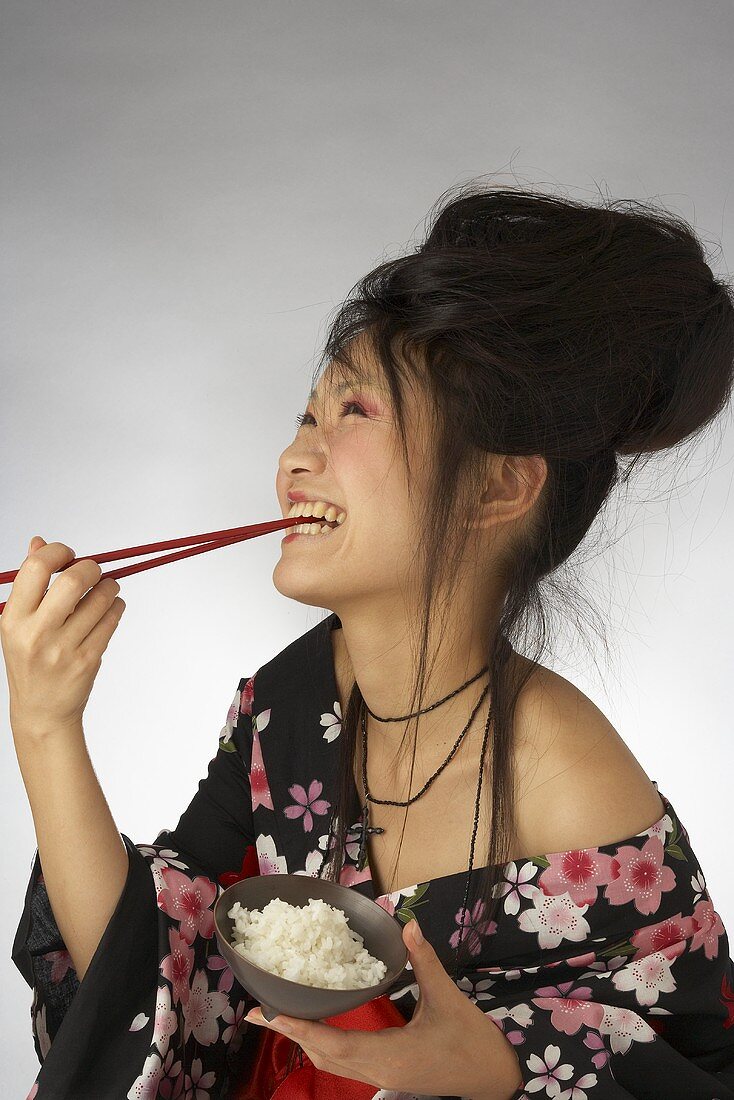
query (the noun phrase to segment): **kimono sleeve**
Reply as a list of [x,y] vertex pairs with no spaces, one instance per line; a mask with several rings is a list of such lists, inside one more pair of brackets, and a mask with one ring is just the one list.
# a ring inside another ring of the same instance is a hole
[[220,874],[240,871],[248,846],[253,844],[249,774],[251,754],[251,707],[254,678],[241,678],[207,774],[174,830],[162,830],[151,845],[136,844],[121,832],[130,860],[122,894],[81,983],[57,926],[44,885],[38,850],[35,855],[23,911],[12,948],[12,959],[32,989],[31,1022],[35,1049],[42,1066],[25,1100],[153,1100],[158,1097],[196,1094],[199,1088],[212,1100],[226,1095],[228,1063],[241,1044],[240,1021],[253,1002],[220,955],[214,931],[213,907],[224,888],[218,881]]
[[596,885],[600,895],[594,904],[578,904],[554,875],[532,886],[529,864],[513,879],[526,882],[521,908],[516,898],[507,910],[527,939],[529,950],[509,965],[470,970],[457,984],[501,1030],[518,1057],[523,1083],[507,1100],[528,1100],[537,1095],[572,1100],[734,1100],[734,972],[727,933],[707,891],[700,868],[683,831],[664,848],[659,837],[651,836],[642,849],[623,846],[608,865],[609,879]]

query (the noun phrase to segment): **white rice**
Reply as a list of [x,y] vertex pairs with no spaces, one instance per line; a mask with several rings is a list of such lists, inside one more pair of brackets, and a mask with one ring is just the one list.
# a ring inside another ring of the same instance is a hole
[[364,947],[364,938],[348,926],[348,919],[343,911],[319,899],[310,898],[306,907],[295,906],[276,898],[272,900],[261,910],[247,910],[237,901],[227,914],[235,923],[231,946],[248,961],[278,976],[304,985],[333,989],[357,989],[377,985],[388,971],[385,963],[369,954]]

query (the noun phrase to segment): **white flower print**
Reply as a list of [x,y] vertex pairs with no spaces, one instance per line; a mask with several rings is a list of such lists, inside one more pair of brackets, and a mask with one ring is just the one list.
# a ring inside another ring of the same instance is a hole
[[226,719],[219,736],[219,742],[220,746],[228,743],[231,739],[240,712],[241,698],[242,692],[238,689],[230,706]]
[[46,1023],[46,1005],[44,1005],[37,1011],[36,1020],[36,1028],[41,1054],[44,1060],[51,1046],[51,1040],[48,1034]]
[[558,1064],[561,1056],[560,1047],[553,1045],[547,1045],[543,1059],[533,1053],[526,1061],[528,1068],[532,1073],[541,1075],[533,1078],[524,1086],[527,1092],[536,1092],[544,1088],[549,1097],[557,1097],[561,1090],[560,1082],[567,1080],[574,1074],[573,1066],[567,1063]]
[[162,983],[158,986],[156,1002],[154,1026],[152,1040],[156,1044],[162,1060],[166,1057],[169,1047],[171,1038],[176,1032],[178,1028],[178,1022],[176,1010],[172,1010],[171,991],[167,983]]
[[532,1022],[534,1011],[527,1003],[521,1003],[511,1008],[504,1006],[499,1006],[496,1008],[487,1009],[487,1014],[491,1015],[495,1020],[500,1021],[509,1017],[520,1027],[527,1028]]
[[571,1089],[565,1090],[557,1094],[557,1100],[587,1100],[587,1095],[584,1089],[591,1088],[597,1084],[597,1075],[593,1073],[582,1075]]
[[330,713],[326,712],[321,714],[320,724],[326,728],[323,737],[327,742],[332,742],[340,735],[341,731],[342,716],[340,703],[338,700],[333,703],[334,709],[334,713]]
[[317,877],[324,859],[324,853],[318,850],[314,850],[307,855],[305,863],[305,869],[293,872],[296,874]]
[[587,972],[578,979],[580,981],[587,977],[611,977],[611,972],[626,964],[628,960],[625,955],[611,957],[609,960],[597,960],[588,964],[589,970],[594,973]]
[[691,888],[696,892],[693,901],[694,905],[701,899],[706,892],[706,882],[702,871],[700,871],[691,878]]
[[507,864],[505,875],[505,881],[498,883],[494,892],[495,896],[502,896],[506,895],[504,905],[505,914],[516,915],[520,907],[520,896],[531,898],[536,887],[528,884],[537,872],[536,865],[528,861],[518,870],[518,863],[512,862]]
[[671,834],[674,830],[672,821],[669,815],[665,814],[661,820],[645,831],[645,834],[658,837],[663,845],[665,846],[667,832]]
[[278,855],[273,836],[260,834],[256,840],[256,847],[259,865],[259,871],[261,875],[271,874],[288,873],[286,857]]
[[417,1096],[414,1094],[402,1091],[386,1090],[382,1089],[374,1094],[373,1100],[438,1100],[438,1098],[427,1097],[423,1095]]
[[[390,999],[395,1000],[409,993],[413,995],[414,999],[418,1001],[420,992],[418,983],[416,982],[404,987],[397,992],[390,994]],[[405,971],[413,971],[412,963],[408,960],[405,967]]]
[[588,903],[578,907],[567,892],[557,895],[545,895],[541,889],[536,888],[532,898],[534,907],[523,912],[519,917],[518,924],[523,931],[538,934],[539,947],[543,949],[556,948],[564,938],[573,941],[582,941],[588,938],[591,929],[583,915],[588,908]]
[[642,1017],[632,1010],[610,1005],[604,1005],[604,1016],[598,1028],[599,1034],[609,1034],[612,1052],[624,1054],[628,1051],[633,1041],[644,1042],[650,1042],[656,1040],[656,1033],[646,1022]]
[[163,1071],[163,1064],[159,1055],[155,1052],[148,1055],[144,1064],[142,1073],[135,1081],[126,1095],[127,1100],[155,1100],[158,1095],[158,1087]]
[[464,976],[456,983],[459,988],[468,995],[468,998],[475,1004],[482,1000],[494,1000],[494,994],[488,992],[489,988],[495,984],[494,980],[487,978],[474,983],[469,977]]
[[658,1001],[660,992],[671,993],[676,989],[676,983],[671,973],[672,961],[662,952],[657,951],[630,962],[611,976],[612,983],[619,991],[634,991],[639,1004],[648,1006],[653,1005]]
[[149,864],[154,880],[157,893],[167,888],[161,871],[168,866],[185,872],[189,871],[189,865],[177,858],[179,853],[170,849],[163,848],[159,849],[143,845],[135,845],[141,854],[147,857],[154,857]]
[[409,985],[396,992],[389,995],[390,999],[395,1000],[399,999],[407,995],[411,995],[417,1003],[418,999],[419,1001],[420,991],[418,983],[417,982]]

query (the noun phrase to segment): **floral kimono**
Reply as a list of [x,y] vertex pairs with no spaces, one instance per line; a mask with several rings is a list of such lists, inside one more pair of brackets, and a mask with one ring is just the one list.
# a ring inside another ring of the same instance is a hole
[[[330,814],[336,801],[341,718],[329,631],[342,625],[333,613],[239,683],[206,776],[174,830],[163,830],[151,844],[134,843],[123,833],[130,865],[122,894],[81,983],[53,918],[37,851],[11,956],[32,990],[31,1029],[41,1068],[25,1100],[227,1100],[257,1094],[242,1087],[269,1060],[276,1033],[243,1021],[255,1001],[239,984],[217,948],[213,908],[224,888],[250,873],[318,875],[327,849]],[[684,827],[665,796],[662,817],[637,835],[592,848],[523,857],[505,864],[499,920],[487,921],[484,901],[462,913],[465,872],[407,885],[387,895],[376,896],[369,868],[357,870],[359,797],[356,787],[342,883],[374,900],[401,924],[418,914],[422,929],[450,974],[462,923],[467,923],[472,964],[456,982],[515,1048],[524,1084],[508,1100],[545,1096],[568,1100],[734,1100],[734,974],[727,935]],[[411,1020],[419,991],[409,966],[382,999],[399,1021]],[[339,1096],[407,1100],[409,1096],[339,1078]],[[288,1096],[327,1096],[312,1084]],[[308,1057],[298,1048],[301,1072]]]

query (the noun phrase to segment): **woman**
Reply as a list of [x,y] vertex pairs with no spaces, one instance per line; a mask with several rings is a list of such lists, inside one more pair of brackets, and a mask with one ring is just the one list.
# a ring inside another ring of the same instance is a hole
[[[110,843],[111,882],[95,881],[113,912],[69,944],[81,892],[62,890],[63,857],[39,834],[40,786],[30,760],[40,744],[74,743],[78,769],[84,768],[79,716],[92,682],[70,695],[64,735],[31,738],[45,724],[16,686],[13,729],[45,864],[36,857],[12,956],[33,990],[33,1031],[42,1068],[28,1097],[376,1097],[420,1096],[515,1100],[539,1093],[571,1100],[734,1098],[734,981],[728,939],[677,811],[643,770],[609,720],[576,686],[539,663],[545,644],[543,585],[554,585],[620,479],[620,456],[640,456],[687,439],[713,420],[730,398],[734,357],[734,307],[729,286],[715,280],[695,237],[684,222],[650,209],[596,208],[545,195],[469,188],[441,205],[417,251],[382,265],[362,279],[335,317],[295,439],[282,454],[275,484],[281,511],[328,521],[287,533],[272,579],[281,594],[332,613],[238,685],[214,759],[177,827],[143,846],[118,833],[97,787],[94,819],[125,844],[126,867]],[[223,886],[255,872],[321,875],[365,893],[401,921],[411,963],[388,996],[331,1021],[266,1020],[218,954],[210,912]],[[91,609],[73,632],[76,599],[100,576],[90,561],[77,564],[78,592],[44,592],[51,574],[74,553],[58,542],[35,549],[18,574],[3,619],[3,649],[26,673],[8,679],[30,684],[30,633],[58,646],[49,608],[64,609],[69,649],[92,636]],[[97,653],[117,626],[121,602],[109,586]],[[97,836],[79,817],[79,849],[95,847],[95,867],[106,866]]]

